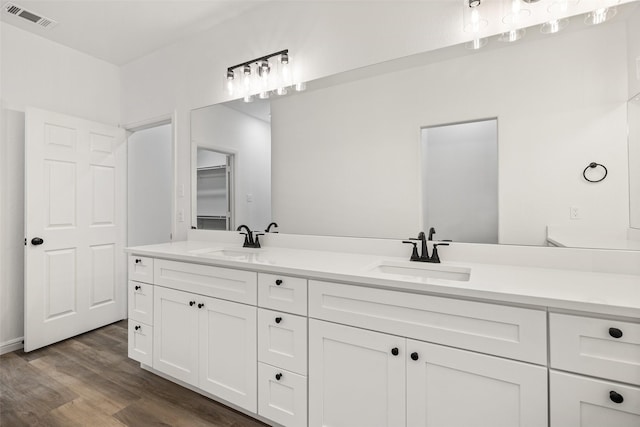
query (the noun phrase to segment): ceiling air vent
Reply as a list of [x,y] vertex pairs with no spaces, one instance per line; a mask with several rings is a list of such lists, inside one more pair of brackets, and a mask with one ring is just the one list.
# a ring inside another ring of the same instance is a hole
[[20,17],[38,25],[45,28],[51,28],[57,24],[55,20],[41,16],[31,11],[29,11],[19,6],[9,2],[4,4],[4,10],[8,13]]

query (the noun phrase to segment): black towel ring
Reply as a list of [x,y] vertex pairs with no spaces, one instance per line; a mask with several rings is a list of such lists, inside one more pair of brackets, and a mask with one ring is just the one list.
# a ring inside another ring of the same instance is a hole
[[[603,181],[606,177],[608,173],[608,172],[607,168],[603,165],[595,162],[592,162],[584,169],[583,174],[584,179],[589,182],[595,183]],[[598,167],[598,166],[602,167],[604,170],[604,174],[600,179],[596,180],[592,180],[588,178],[587,179],[586,173],[588,169]]]

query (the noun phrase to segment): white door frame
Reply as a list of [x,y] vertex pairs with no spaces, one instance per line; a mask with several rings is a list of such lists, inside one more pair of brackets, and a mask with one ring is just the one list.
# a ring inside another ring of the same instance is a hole
[[[171,124],[171,134],[172,174],[171,197],[171,211],[170,215],[171,221],[171,241],[176,237],[176,197],[177,193],[176,188],[178,180],[177,175],[177,115],[177,111],[174,112],[145,120],[128,124],[123,126],[127,133],[127,150],[129,142],[129,136],[135,132],[167,124]],[[127,184],[129,178],[127,173]],[[129,238],[127,231],[127,242]],[[128,211],[128,203],[127,205],[127,213]]]

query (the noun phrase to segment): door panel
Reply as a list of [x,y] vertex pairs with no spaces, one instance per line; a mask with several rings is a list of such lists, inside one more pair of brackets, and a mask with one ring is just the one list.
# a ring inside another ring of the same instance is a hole
[[[124,133],[122,129],[69,116],[28,108],[26,113],[25,154],[25,223],[27,243],[25,247],[25,351],[30,351],[121,319],[126,317],[126,258],[123,252],[126,231],[125,176],[126,155]],[[30,242],[35,236],[44,240],[40,246]]]
[[414,427],[541,427],[547,425],[547,368],[529,364],[412,340],[407,340],[407,353],[413,356],[407,361],[407,425]]

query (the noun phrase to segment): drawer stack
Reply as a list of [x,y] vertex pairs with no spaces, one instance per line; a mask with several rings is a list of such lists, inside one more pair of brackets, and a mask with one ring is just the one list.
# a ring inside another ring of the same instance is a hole
[[258,274],[258,414],[285,426],[305,426],[307,422],[307,279],[268,274]]
[[549,317],[550,323],[550,363],[551,427],[595,426],[614,425],[620,427],[640,426],[640,363],[640,324],[621,321],[562,314],[551,313]]
[[129,256],[128,263],[128,313],[129,323],[128,356],[133,359],[150,366],[152,365],[153,331],[153,293],[154,289],[153,282],[153,258],[142,257],[138,256]]

